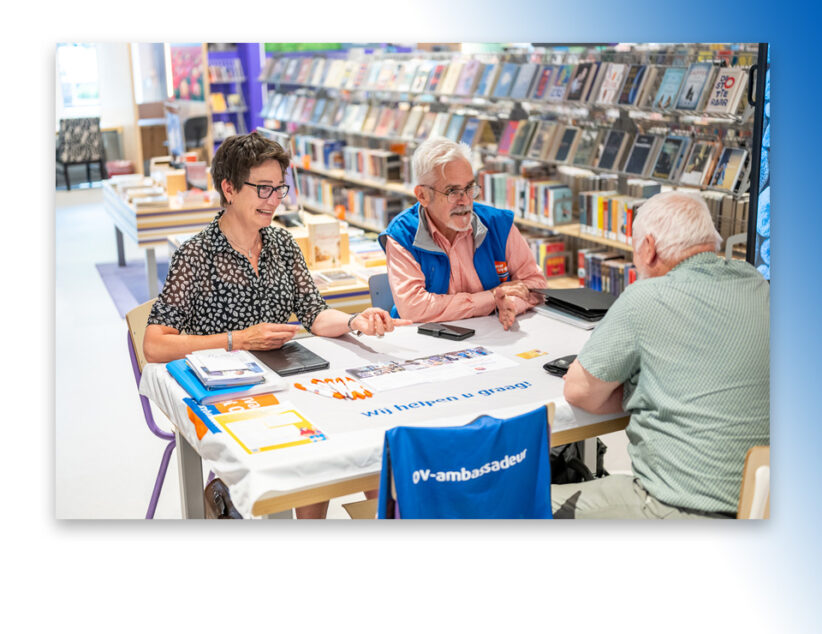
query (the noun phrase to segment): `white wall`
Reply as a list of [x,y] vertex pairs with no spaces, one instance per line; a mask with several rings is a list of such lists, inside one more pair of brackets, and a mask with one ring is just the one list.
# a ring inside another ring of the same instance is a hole
[[139,173],[141,159],[139,148],[139,130],[136,124],[136,115],[133,96],[132,75],[128,43],[102,43],[97,45],[98,54],[99,85],[101,104],[101,127],[122,127],[121,141],[124,158],[133,162]]

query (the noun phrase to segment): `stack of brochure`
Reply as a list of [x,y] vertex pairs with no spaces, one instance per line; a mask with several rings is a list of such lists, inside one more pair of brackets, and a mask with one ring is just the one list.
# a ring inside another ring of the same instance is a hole
[[244,350],[231,352],[221,349],[210,349],[194,352],[185,356],[188,365],[203,385],[203,386],[210,389],[249,385],[260,383],[265,380],[265,370],[254,356]]

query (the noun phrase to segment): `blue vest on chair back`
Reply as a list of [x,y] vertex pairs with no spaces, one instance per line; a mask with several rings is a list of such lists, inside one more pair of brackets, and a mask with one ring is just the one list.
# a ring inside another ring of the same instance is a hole
[[379,518],[385,519],[391,479],[395,484],[399,514],[404,519],[469,518],[484,519],[551,518],[549,440],[545,405],[535,410],[506,420],[482,416],[466,426],[429,428],[423,427],[396,427],[386,431],[379,497]]
[[[501,283],[510,279],[507,269],[506,254],[506,246],[514,215],[511,211],[498,209],[484,204],[473,203],[473,211],[487,229],[486,235],[474,254],[474,266],[484,290],[491,290]],[[415,245],[415,239],[420,223],[420,205],[418,201],[393,219],[384,232],[380,234],[379,241],[384,251],[386,236],[395,240],[412,255],[419,264],[425,277],[425,287],[428,292],[447,295],[450,281],[450,261],[444,252],[425,249]],[[398,317],[396,306],[392,310],[392,316]],[[497,263],[501,263],[500,274],[497,267]]]

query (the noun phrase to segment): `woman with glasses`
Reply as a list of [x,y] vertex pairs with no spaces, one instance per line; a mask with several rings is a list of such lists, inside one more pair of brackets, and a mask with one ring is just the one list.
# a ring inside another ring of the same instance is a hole
[[[328,307],[313,281],[298,245],[286,230],[270,226],[275,212],[288,191],[285,178],[290,158],[280,145],[255,133],[227,138],[219,147],[212,162],[211,176],[220,194],[223,209],[205,229],[182,245],[173,255],[164,287],[150,313],[144,341],[144,354],[148,362],[165,362],[181,358],[194,350],[221,348],[229,350],[265,350],[278,348],[292,338],[299,327],[287,323],[293,312],[309,332],[320,336],[335,337],[354,331],[380,336],[409,321],[392,319],[383,309],[369,308],[354,316]],[[325,517],[326,502],[296,509],[299,518]],[[208,486],[225,488],[218,479]]]
[[219,348],[230,350],[264,350],[278,348],[292,338],[299,327],[287,323],[292,313],[314,335],[334,337],[353,331],[379,336],[409,322],[392,319],[385,310],[371,308],[353,316],[328,307],[314,283],[297,244],[286,230],[271,226],[273,215],[290,188],[284,182],[290,158],[280,145],[255,133],[228,138],[221,145],[213,158],[211,175],[220,193],[223,209],[205,229],[182,245],[174,254],[163,289],[150,313],[144,343],[144,352],[148,362],[165,362],[181,358],[195,350]]
[[392,314],[418,322],[438,322],[487,315],[496,312],[504,329],[509,330],[517,316],[543,300],[531,289],[544,289],[547,283],[529,246],[514,224],[512,212],[475,202],[481,191],[471,164],[471,152],[469,146],[441,137],[432,137],[419,145],[412,159],[417,184],[414,190],[418,202],[394,218],[380,237],[380,243],[385,251],[389,280],[395,304]]

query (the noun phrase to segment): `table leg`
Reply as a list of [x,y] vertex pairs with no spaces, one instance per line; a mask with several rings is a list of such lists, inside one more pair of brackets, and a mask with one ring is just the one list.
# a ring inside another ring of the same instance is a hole
[[159,293],[158,276],[155,248],[151,247],[146,249],[146,271],[148,286],[149,299],[157,297]]
[[203,490],[204,490],[201,458],[181,433],[175,431],[178,454],[178,466],[180,486],[182,514],[184,519],[205,519],[205,514]]
[[126,264],[124,250],[123,232],[119,228],[115,226],[116,239],[117,255],[118,265],[123,268]]
[[583,461],[587,468],[596,476],[597,468],[597,437],[588,438],[583,441]]

